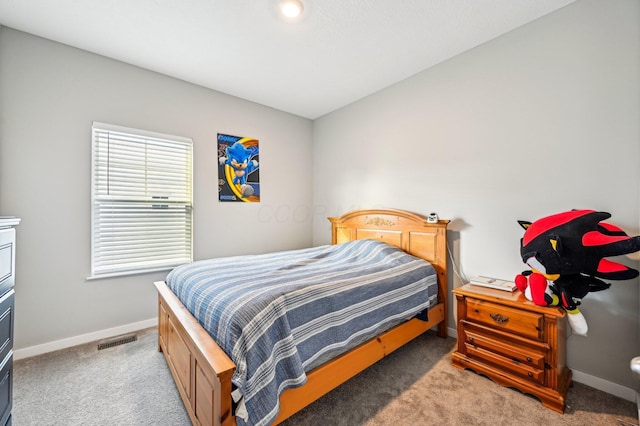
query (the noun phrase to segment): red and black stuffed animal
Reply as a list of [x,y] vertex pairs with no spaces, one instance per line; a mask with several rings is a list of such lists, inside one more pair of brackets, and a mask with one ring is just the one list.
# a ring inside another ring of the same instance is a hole
[[542,218],[534,222],[518,221],[525,230],[520,249],[522,259],[531,269],[516,276],[515,281],[518,288],[530,300],[538,306],[561,305],[567,312],[570,325],[575,334],[586,335],[588,328],[586,321],[578,308],[581,299],[590,292],[605,290],[611,286],[599,278],[610,280],[623,280],[635,278],[639,275],[638,271],[621,264],[604,258],[608,257],[632,253],[640,250],[640,236],[630,237],[619,227],[602,221],[611,217],[609,213],[590,210],[573,210]]

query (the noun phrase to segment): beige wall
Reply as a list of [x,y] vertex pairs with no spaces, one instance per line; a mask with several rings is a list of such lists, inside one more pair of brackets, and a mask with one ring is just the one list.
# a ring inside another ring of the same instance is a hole
[[[314,223],[314,244],[328,243],[328,223],[321,215],[341,213],[352,208],[375,207],[401,208],[424,214],[435,211],[443,218],[452,219],[450,243],[456,267],[468,277],[479,274],[510,278],[525,268],[519,256],[519,241],[523,232],[516,220],[530,220],[577,207],[612,212],[612,221],[631,234],[639,235],[640,131],[640,2],[633,0],[580,0],[567,7],[315,121],[314,126],[314,203],[317,213]],[[629,371],[629,359],[640,354],[638,322],[638,279],[613,283],[611,290],[588,295],[581,306],[590,328],[588,337],[572,336],[568,337],[568,362],[571,369],[634,389],[638,386]],[[459,286],[462,279],[452,276],[450,285]],[[639,262],[629,259],[622,260],[637,268]],[[449,325],[456,327],[451,315]]]
[[[154,318],[157,314],[153,281],[164,278],[166,273],[145,274],[121,278],[85,281],[90,271],[90,193],[91,123],[96,121],[194,138],[194,254],[196,259],[240,253],[252,253],[311,246],[311,121],[4,27],[0,30],[0,215],[15,215],[23,218],[17,232],[15,349],[20,349]],[[261,203],[249,204],[221,203],[217,201],[217,159],[216,138],[217,132],[258,138],[261,151]]]

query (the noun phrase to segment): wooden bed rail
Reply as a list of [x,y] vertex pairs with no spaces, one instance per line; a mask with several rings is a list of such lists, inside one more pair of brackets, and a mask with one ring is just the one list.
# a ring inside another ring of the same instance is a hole
[[[192,316],[185,316],[186,309],[164,282],[156,282],[155,285],[159,292],[159,350],[164,352],[168,364],[193,425],[210,425],[221,426],[236,425],[235,419],[231,412],[231,379],[236,366],[217,345],[211,346],[212,339]],[[428,321],[414,318],[357,347],[327,363],[318,367],[307,374],[307,382],[303,386],[286,390],[280,397],[280,412],[273,424],[278,424],[346,381],[407,343],[445,320],[443,303],[439,303],[428,311]]]
[[303,387],[288,389],[280,397],[281,408],[279,414],[274,423],[278,424],[332,390],[415,338],[444,320],[444,305],[440,303],[429,310],[429,319],[425,321],[414,318],[405,323],[386,332],[374,339],[367,342],[336,358],[331,362],[318,367],[307,374],[307,381]]

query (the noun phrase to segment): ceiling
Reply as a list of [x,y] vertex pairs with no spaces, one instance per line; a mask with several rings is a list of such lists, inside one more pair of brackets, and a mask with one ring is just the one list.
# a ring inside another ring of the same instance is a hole
[[304,12],[296,22],[285,21],[278,15],[277,0],[0,0],[0,25],[27,32],[307,118],[314,119],[364,97],[569,4],[576,0],[303,0]]

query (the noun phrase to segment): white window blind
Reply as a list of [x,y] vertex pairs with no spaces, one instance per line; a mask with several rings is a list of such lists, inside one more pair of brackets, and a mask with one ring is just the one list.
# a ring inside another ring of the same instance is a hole
[[192,140],[185,138],[154,133],[94,122],[92,129],[93,136],[92,191],[92,255],[91,276],[96,277],[161,270],[192,261]]

